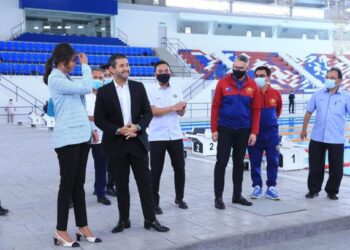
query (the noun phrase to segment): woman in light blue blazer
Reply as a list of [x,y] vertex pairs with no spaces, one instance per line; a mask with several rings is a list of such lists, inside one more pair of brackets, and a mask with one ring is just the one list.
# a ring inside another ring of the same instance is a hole
[[79,247],[80,245],[71,238],[67,231],[70,198],[72,200],[74,209],[76,225],[78,228],[76,235],[78,241],[84,238],[89,242],[98,243],[101,239],[94,237],[88,226],[87,219],[84,187],[87,161],[89,149],[88,142],[91,139],[92,131],[85,108],[85,95],[92,91],[92,83],[91,70],[88,64],[87,56],[83,53],[77,55],[82,66],[82,81],[77,81],[73,82],[67,73],[74,71],[76,56],[74,50],[69,44],[58,44],[55,48],[51,57],[46,63],[45,69],[44,82],[48,85],[50,93],[54,103],[55,115],[55,126],[53,134],[53,143],[58,158],[60,170],[60,182],[57,205],[57,222],[56,231],[54,235],[54,241],[55,245],[62,245],[66,247]]

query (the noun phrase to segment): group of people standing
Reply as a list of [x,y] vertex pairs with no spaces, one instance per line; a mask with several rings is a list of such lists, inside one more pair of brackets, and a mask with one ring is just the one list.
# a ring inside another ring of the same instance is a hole
[[[111,174],[109,178],[114,186],[110,191],[116,193],[118,204],[119,220],[111,233],[118,233],[131,227],[129,181],[130,169],[133,171],[140,197],[144,219],[144,228],[164,232],[170,231],[156,219],[156,215],[162,213],[159,194],[161,174],[163,170],[166,151],[169,154],[175,177],[175,204],[181,209],[187,209],[188,205],[184,200],[185,174],[185,165],[182,133],[178,119],[185,114],[186,106],[181,91],[170,83],[171,71],[169,64],[162,60],[154,65],[157,84],[147,95],[144,84],[129,79],[130,68],[126,55],[116,54],[109,57],[108,66],[104,70],[96,69],[92,71],[88,64],[87,56],[81,53],[77,54],[69,44],[59,44],[55,48],[51,57],[47,62],[44,82],[48,84],[55,108],[56,124],[53,135],[53,140],[59,163],[61,176],[57,204],[57,224],[53,243],[69,247],[78,247],[79,243],[73,240],[67,232],[67,226],[70,200],[72,201],[77,229],[76,235],[78,242],[83,238],[92,243],[97,243],[103,241],[95,236],[88,226],[86,210],[84,184],[89,149],[92,149],[95,168],[95,182],[94,187],[98,202],[109,206],[106,172]],[[261,164],[264,151],[267,159],[267,176],[265,197],[274,200],[281,199],[276,188],[277,181],[279,150],[278,119],[281,113],[282,105],[281,93],[270,86],[271,69],[262,65],[254,70],[254,80],[246,74],[250,60],[242,54],[235,59],[232,72],[218,82],[212,105],[211,121],[212,139],[218,143],[214,174],[215,208],[225,209],[223,198],[225,170],[232,151],[234,188],[232,202],[251,207],[252,203],[242,196],[242,188],[245,152],[248,148],[251,165],[252,190],[251,198],[257,199],[263,196],[263,183],[261,175]],[[330,176],[326,189],[329,199],[336,199],[341,179],[340,168],[342,158],[335,159],[334,154],[341,154],[341,134],[344,138],[345,116],[350,107],[349,95],[340,91],[341,74],[334,68],[327,73],[327,88],[319,91],[311,98],[305,118],[301,138],[306,139],[306,128],[312,111],[317,110],[316,123],[311,138],[310,151],[309,191],[307,198],[315,198],[322,187],[325,151],[329,150]],[[82,80],[74,83],[69,75],[75,66],[77,56],[82,66]],[[330,125],[323,124],[326,132],[322,135],[317,123],[326,121],[327,109],[331,110],[327,115],[337,117]],[[328,134],[333,128],[338,132],[336,140]],[[322,100],[330,95],[331,105],[325,106]],[[106,73],[111,75],[111,79],[107,80]]]

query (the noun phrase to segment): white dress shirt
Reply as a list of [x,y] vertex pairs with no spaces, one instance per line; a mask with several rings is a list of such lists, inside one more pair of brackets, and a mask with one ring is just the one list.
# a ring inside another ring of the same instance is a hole
[[[149,125],[149,141],[163,141],[176,140],[183,139],[183,134],[181,129],[177,112],[173,111],[160,116],[154,116]],[[183,96],[181,90],[170,85],[166,88],[162,88],[158,83],[156,88],[151,88],[148,94],[150,105],[159,108],[163,108],[167,107],[172,106],[183,100]]]
[[114,82],[119,100],[122,112],[123,117],[124,125],[126,125],[130,122],[132,122],[131,109],[131,100],[129,86],[127,81],[123,86],[121,86],[115,82]]
[[[86,109],[88,116],[94,116],[94,112],[96,99],[96,95],[93,93],[91,93],[85,96],[86,104]],[[94,121],[90,121],[89,119],[92,129],[97,131],[99,138],[99,142],[98,140],[97,144],[100,144],[102,139],[103,132],[95,125]],[[92,138],[91,141],[92,143]]]

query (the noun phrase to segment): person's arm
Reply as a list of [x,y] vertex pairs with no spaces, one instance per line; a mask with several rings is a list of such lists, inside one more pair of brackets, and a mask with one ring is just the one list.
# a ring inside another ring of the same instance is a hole
[[254,88],[254,93],[251,106],[252,122],[252,126],[251,133],[257,135],[258,135],[259,131],[260,120],[261,108],[260,99],[260,95],[258,87],[257,86],[255,90]]
[[176,112],[175,108],[176,107],[172,106],[161,108],[155,107],[153,104],[151,107],[152,112],[154,116],[162,116],[168,113],[172,112]]
[[183,107],[182,105],[182,109],[177,111],[178,115],[182,117],[182,115],[183,117],[186,111],[186,102],[185,102],[183,97],[182,92],[183,91],[179,90],[178,93],[179,98],[181,103],[182,103]]
[[305,140],[307,137],[307,129],[310,119],[312,115],[312,114],[316,108],[316,93],[314,93],[309,101],[307,106],[307,110],[304,116],[303,126],[301,131],[300,136],[301,140]]
[[116,135],[118,127],[114,124],[108,120],[107,114],[105,106],[107,105],[106,101],[104,98],[104,90],[106,89],[101,88],[98,92],[97,94],[95,106],[94,115],[94,121],[97,127],[101,129],[104,133],[107,133],[111,135]]
[[217,84],[215,91],[214,96],[212,103],[211,112],[211,127],[212,137],[213,141],[217,141],[218,137],[218,126],[219,112],[221,107],[222,95],[221,86],[221,82],[220,80]]
[[139,131],[136,132],[138,132],[146,129],[151,121],[153,117],[152,111],[147,94],[146,90],[143,84],[141,82],[140,86],[141,96],[141,102],[142,100],[141,107],[141,118],[138,124],[137,124],[139,127]]
[[92,83],[91,68],[86,64],[82,64],[82,74],[83,76],[81,81],[76,81],[74,82],[68,79],[67,77],[59,75],[56,75],[51,78],[50,79],[50,84],[52,87],[57,93],[69,95],[76,95],[74,94],[84,95],[88,94],[92,92]]

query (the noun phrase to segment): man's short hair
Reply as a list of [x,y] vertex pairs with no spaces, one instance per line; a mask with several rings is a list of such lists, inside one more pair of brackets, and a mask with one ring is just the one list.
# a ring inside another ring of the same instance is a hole
[[326,72],[328,73],[332,71],[333,71],[337,72],[339,80],[340,79],[342,79],[342,71],[337,67],[333,67],[331,68]]
[[240,55],[235,57],[235,61],[241,61],[247,64],[249,64],[249,58],[246,56],[242,54]]
[[115,68],[116,64],[116,60],[121,59],[127,59],[127,57],[123,54],[118,54],[120,53],[116,54],[115,54],[110,57],[108,61],[108,65],[114,68]]
[[98,71],[102,73],[104,73],[104,70],[100,67],[96,67],[98,68],[92,68],[92,72],[97,71]]
[[266,72],[268,78],[269,77],[271,76],[271,69],[266,66],[260,66],[256,68],[254,72],[254,76],[255,75],[257,71],[261,71],[262,70]]
[[166,64],[169,68],[170,70],[170,66],[166,61],[162,60],[159,60],[161,61],[156,62],[154,66],[154,71],[156,71],[157,67],[160,65]]

